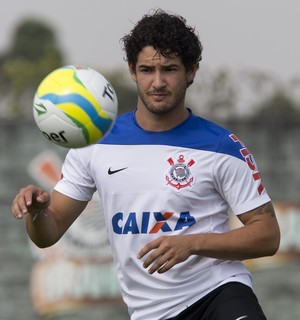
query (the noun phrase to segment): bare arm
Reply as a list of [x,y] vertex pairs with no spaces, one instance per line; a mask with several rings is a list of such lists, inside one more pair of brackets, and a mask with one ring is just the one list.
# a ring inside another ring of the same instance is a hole
[[266,204],[239,216],[239,218],[244,225],[242,227],[223,234],[205,234],[199,247],[194,248],[196,254],[222,259],[237,260],[243,260],[274,255],[277,251],[279,246],[280,236],[279,228],[273,207],[271,203]]
[[274,255],[278,250],[280,238],[280,231],[272,204],[270,202],[266,204],[239,216],[244,226],[226,233],[220,234],[213,233],[205,234],[195,234],[183,236],[163,236],[147,244],[138,254],[138,258],[142,258],[149,253],[144,262],[144,267],[147,268],[151,265],[149,272],[152,273],[156,271],[160,273],[167,271],[176,264],[186,260],[190,255],[196,255],[209,257],[226,260],[242,260]]
[[22,188],[15,198],[12,205],[12,213],[17,219],[21,219],[26,214],[26,224],[27,232],[32,241],[38,246],[42,248],[50,246],[57,242],[76,219],[86,206],[87,202],[78,201],[68,197],[54,190],[51,195],[42,189],[32,185],[25,188]]

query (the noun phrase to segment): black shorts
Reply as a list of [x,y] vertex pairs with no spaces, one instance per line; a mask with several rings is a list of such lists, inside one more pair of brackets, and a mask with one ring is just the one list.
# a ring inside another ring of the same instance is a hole
[[207,295],[190,306],[175,317],[168,320],[265,320],[267,319],[260,306],[256,296],[250,287],[238,282],[232,282],[225,284],[214,290]]

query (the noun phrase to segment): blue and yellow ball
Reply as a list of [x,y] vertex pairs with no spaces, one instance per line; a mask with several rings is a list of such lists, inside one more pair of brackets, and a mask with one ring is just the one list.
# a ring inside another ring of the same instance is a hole
[[60,146],[68,148],[80,148],[97,142],[103,138],[111,129],[118,111],[118,102],[115,90],[105,77],[98,72],[90,68],[70,65],[55,70],[43,79],[38,87],[34,97],[33,106],[34,119],[37,125],[40,130],[48,140]]

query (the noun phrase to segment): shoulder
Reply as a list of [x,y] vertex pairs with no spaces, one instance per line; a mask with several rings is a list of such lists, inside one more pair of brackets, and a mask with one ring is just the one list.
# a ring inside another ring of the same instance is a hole
[[198,116],[194,116],[193,125],[195,128],[194,135],[201,135],[204,144],[207,144],[207,148],[217,153],[232,156],[244,160],[244,150],[248,150],[244,144],[238,137],[238,136],[228,129],[216,123]]

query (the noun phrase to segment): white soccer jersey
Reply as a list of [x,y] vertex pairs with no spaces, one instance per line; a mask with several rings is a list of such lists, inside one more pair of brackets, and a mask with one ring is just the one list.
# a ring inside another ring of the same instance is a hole
[[142,266],[143,261],[136,259],[137,254],[146,243],[162,235],[180,235],[204,233],[222,233],[228,231],[228,213],[229,207],[236,216],[271,201],[263,186],[257,167],[251,154],[235,135],[221,127],[191,113],[188,119],[172,130],[161,132],[146,131],[138,126],[134,112],[118,116],[112,131],[98,144],[80,149],[70,150],[63,166],[63,179],[55,186],[56,190],[70,197],[80,200],[90,200],[96,188],[102,198],[108,234],[124,299],[128,306],[131,320],[151,320],[166,319],[174,316],[217,287],[230,281],[239,281],[251,286],[251,276],[241,261],[227,261],[198,256],[192,256],[186,261],[176,265],[166,273],[150,275]]

